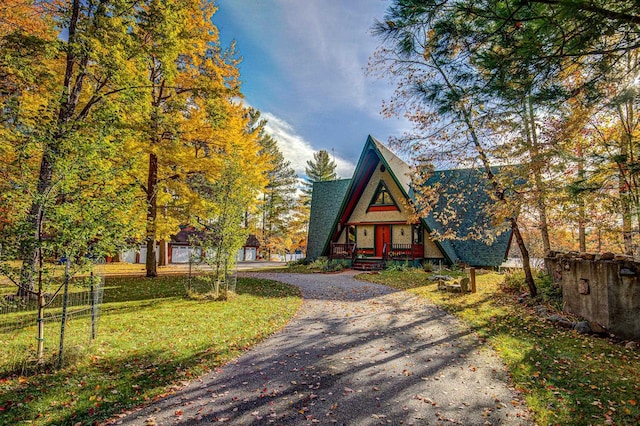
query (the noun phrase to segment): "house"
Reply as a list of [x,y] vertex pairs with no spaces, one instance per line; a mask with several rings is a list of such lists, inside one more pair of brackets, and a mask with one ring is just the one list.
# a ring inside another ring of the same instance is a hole
[[237,258],[238,261],[254,261],[258,259],[258,250],[261,244],[255,234],[250,234],[247,239],[243,247],[238,251]]
[[494,225],[485,209],[493,204],[479,170],[463,169],[435,171],[423,185],[437,189],[439,196],[427,216],[416,215],[411,205],[416,196],[411,183],[411,169],[407,164],[377,140],[369,135],[352,178],[333,181],[317,182],[313,184],[307,254],[309,261],[324,256],[334,259],[345,259],[361,269],[375,269],[390,261],[409,261],[415,264],[428,261],[450,265],[456,264],[496,267],[505,260],[511,240],[511,232],[504,224]]
[[198,230],[191,226],[186,226],[181,228],[177,234],[173,235],[168,243],[168,264],[188,263],[201,257],[201,248],[191,245],[197,241],[206,241],[207,235],[203,230]]

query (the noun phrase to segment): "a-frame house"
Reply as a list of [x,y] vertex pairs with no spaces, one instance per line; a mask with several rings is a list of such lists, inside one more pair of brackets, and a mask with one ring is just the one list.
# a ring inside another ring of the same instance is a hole
[[369,136],[351,179],[313,183],[307,254],[309,261],[323,256],[346,259],[356,267],[364,269],[381,267],[391,261],[409,261],[414,263],[429,261],[451,265],[461,263],[472,266],[497,266],[505,260],[512,234],[504,226],[496,228],[486,213],[486,208],[491,202],[479,171],[472,169],[435,171],[425,185],[437,186],[440,195],[437,202],[426,217],[416,217],[410,206],[415,194],[411,185],[410,168],[406,163],[373,137]]

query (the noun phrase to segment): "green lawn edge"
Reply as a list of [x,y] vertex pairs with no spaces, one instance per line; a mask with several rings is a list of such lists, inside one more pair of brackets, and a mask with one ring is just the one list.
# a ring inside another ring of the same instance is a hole
[[640,425],[640,407],[638,401],[640,394],[640,350],[626,348],[618,342],[592,335],[582,335],[573,330],[558,328],[539,315],[535,306],[518,302],[518,295],[501,292],[501,285],[505,277],[497,273],[482,274],[477,277],[477,294],[448,293],[437,290],[437,283],[428,280],[429,274],[415,268],[402,271],[388,271],[372,274],[358,274],[357,279],[385,285],[410,292],[424,298],[459,318],[496,350],[505,364],[513,387],[524,397],[535,422],[544,425],[591,424]]

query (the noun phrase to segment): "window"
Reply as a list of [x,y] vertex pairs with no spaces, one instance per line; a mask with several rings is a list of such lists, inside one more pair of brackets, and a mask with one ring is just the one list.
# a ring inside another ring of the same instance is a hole
[[384,181],[380,181],[369,206],[368,211],[378,211],[399,210],[396,203]]
[[348,241],[346,242],[351,243],[355,243],[356,241],[356,231],[355,226],[349,226],[348,231],[348,236],[347,234]]

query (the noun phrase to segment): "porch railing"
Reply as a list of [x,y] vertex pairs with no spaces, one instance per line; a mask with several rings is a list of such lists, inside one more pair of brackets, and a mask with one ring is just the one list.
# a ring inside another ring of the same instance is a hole
[[335,243],[331,243],[329,258],[332,259],[353,259],[357,250],[356,243]]
[[[383,243],[382,254],[383,259],[412,259],[410,260],[421,259],[424,257],[424,245],[407,243],[401,244],[395,244]],[[331,242],[330,251],[329,255],[330,259],[349,259],[353,260],[357,257],[358,251],[358,246],[354,243],[335,243]]]
[[424,257],[424,244],[410,244],[412,243],[397,244],[393,243],[389,249],[389,258],[404,259],[410,259],[414,260],[417,258],[419,259]]

